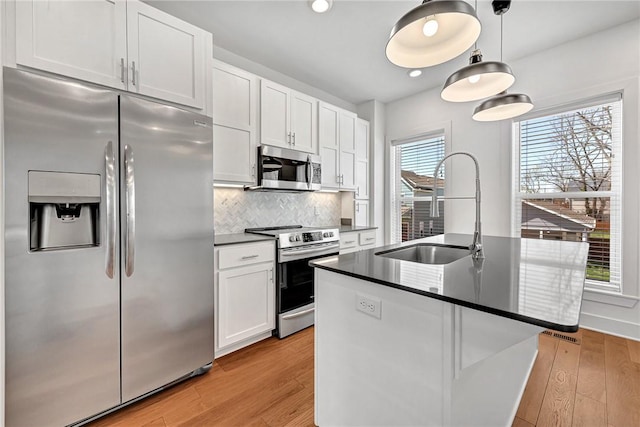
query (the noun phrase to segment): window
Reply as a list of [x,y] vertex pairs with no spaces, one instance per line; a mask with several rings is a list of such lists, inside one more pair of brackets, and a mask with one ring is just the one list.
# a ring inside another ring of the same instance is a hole
[[434,169],[445,154],[445,141],[444,130],[434,133],[393,143],[391,152],[393,164],[391,198],[392,202],[391,223],[391,236],[392,242],[406,241],[444,233],[444,210],[443,201],[440,201],[440,218],[430,218],[431,197],[436,183],[440,195],[444,192],[444,164],[440,169],[438,179],[433,178]]
[[622,98],[619,94],[612,97],[603,98],[552,114],[520,121],[514,124],[514,137],[519,143],[514,203],[514,235],[529,238],[585,241],[590,243],[586,274],[588,287],[621,292],[621,222]]

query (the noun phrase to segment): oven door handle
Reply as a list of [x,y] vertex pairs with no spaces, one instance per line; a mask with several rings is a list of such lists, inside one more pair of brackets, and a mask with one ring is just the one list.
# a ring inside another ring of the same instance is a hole
[[304,250],[288,251],[289,252],[282,251],[281,254],[283,256],[293,256],[312,253],[323,252],[327,250],[335,249],[339,249],[339,245],[333,245],[331,246],[327,246],[320,249],[317,248]]
[[315,311],[315,307],[309,309],[295,313],[287,315],[282,316],[282,320],[287,320],[303,316],[304,315],[311,313]]

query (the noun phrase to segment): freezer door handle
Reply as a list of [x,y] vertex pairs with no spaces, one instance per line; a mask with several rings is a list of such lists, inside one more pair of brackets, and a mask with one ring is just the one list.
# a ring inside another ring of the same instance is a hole
[[105,272],[110,279],[114,277],[115,244],[116,236],[116,190],[116,181],[115,158],[112,141],[108,141],[105,150],[105,179],[106,211],[106,249]]
[[133,274],[135,261],[135,186],[134,165],[133,150],[129,145],[125,145],[124,153],[125,185],[126,234],[125,239],[125,273],[128,278]]

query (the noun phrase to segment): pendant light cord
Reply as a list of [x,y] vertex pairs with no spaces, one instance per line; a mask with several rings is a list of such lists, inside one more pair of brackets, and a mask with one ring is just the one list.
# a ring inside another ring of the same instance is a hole
[[[478,15],[477,0],[475,0],[474,5],[475,12],[476,14],[476,18]],[[477,38],[476,41],[474,43],[474,51],[477,50]]]
[[500,46],[501,44],[500,53],[500,62],[503,62],[503,15],[500,15],[501,21],[501,31],[500,35],[501,41]]

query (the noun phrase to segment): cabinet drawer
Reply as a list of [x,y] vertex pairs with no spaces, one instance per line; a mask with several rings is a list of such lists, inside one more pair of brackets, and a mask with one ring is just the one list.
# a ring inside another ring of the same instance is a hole
[[238,244],[220,248],[218,254],[218,266],[219,270],[265,262],[273,262],[275,258],[275,253],[274,242],[268,241],[256,243]]
[[376,230],[367,230],[369,231],[364,231],[359,233],[359,245],[362,246],[371,246],[375,245],[376,241]]
[[341,251],[342,249],[353,248],[357,246],[358,238],[357,234],[355,233],[349,233],[347,234],[343,234],[340,238],[340,247]]

